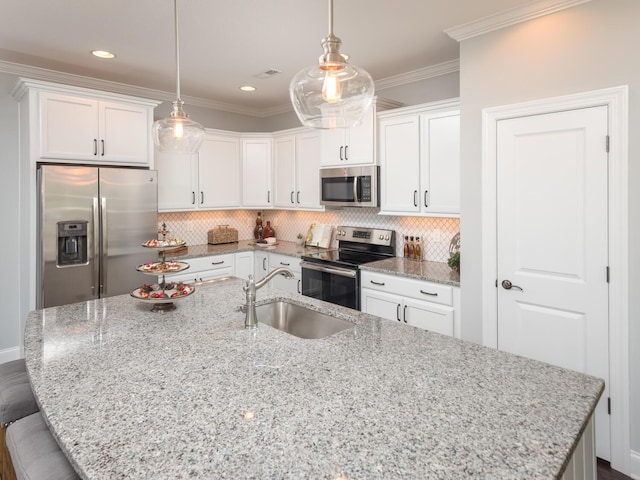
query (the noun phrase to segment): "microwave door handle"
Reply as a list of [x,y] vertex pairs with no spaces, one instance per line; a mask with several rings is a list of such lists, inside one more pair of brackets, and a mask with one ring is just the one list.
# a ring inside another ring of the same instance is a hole
[[359,190],[358,186],[359,184],[358,178],[360,178],[356,175],[354,175],[353,189],[353,193],[354,201],[356,203],[360,201]]

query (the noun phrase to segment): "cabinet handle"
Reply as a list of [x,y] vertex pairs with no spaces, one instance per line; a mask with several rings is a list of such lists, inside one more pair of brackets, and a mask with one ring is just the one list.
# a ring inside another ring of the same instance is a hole
[[265,271],[267,270],[266,266],[266,262],[267,258],[265,258],[267,257],[263,258],[263,270]]
[[400,321],[401,321],[400,316],[400,306],[402,305],[398,304],[397,305],[397,320]]
[[408,323],[406,316],[406,312],[407,306],[406,304],[403,308],[403,317],[404,323]]
[[270,191],[267,191],[267,203],[270,203]]
[[385,282],[378,282],[371,280],[370,279],[370,283],[371,283],[375,285],[384,286],[385,284]]
[[104,156],[105,154],[105,143],[103,139],[101,139],[101,156]]
[[343,148],[345,147],[341,146],[340,149],[340,160],[343,161]]
[[195,191],[192,191],[192,205],[195,205]]
[[219,265],[224,264],[224,261],[219,261],[215,262],[211,262],[212,265]]
[[296,195],[296,199],[298,204],[300,203],[300,191],[298,191]]
[[297,293],[301,294],[301,279],[298,279],[297,284]]
[[286,266],[290,266],[290,263],[280,262],[281,265]]
[[348,161],[348,145],[344,147],[345,157],[345,161]]
[[200,194],[201,198],[201,205],[204,204],[204,196],[203,191],[200,192],[201,196]]
[[414,206],[416,207],[418,206],[417,199],[417,194],[418,194],[417,190],[414,190]]
[[295,203],[294,200],[294,191],[291,191],[290,198],[291,203],[293,204]]
[[438,296],[438,293],[432,293],[424,291],[421,288],[420,293],[431,296]]
[[424,195],[424,206],[427,207],[428,207],[428,190],[425,190]]
[[93,139],[94,147],[94,156],[97,156],[97,139]]

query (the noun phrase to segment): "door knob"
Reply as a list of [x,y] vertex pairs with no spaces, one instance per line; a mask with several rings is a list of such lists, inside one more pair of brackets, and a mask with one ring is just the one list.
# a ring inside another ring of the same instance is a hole
[[509,290],[513,288],[522,291],[524,290],[519,286],[515,285],[513,285],[511,281],[507,280],[503,280],[502,283],[503,288],[507,290]]

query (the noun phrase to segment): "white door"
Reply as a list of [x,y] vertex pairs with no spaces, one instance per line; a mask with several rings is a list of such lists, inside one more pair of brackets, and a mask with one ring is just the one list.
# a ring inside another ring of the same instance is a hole
[[240,193],[240,143],[238,138],[207,134],[199,151],[198,164],[198,184],[197,203],[200,208],[236,208],[241,204]]
[[274,207],[293,208],[297,205],[295,196],[296,192],[295,176],[296,162],[296,143],[294,134],[289,136],[282,137],[274,139],[274,157],[273,161],[274,165]]
[[310,209],[320,209],[324,208],[320,204],[320,180],[319,173],[321,165],[321,156],[320,133],[316,131],[301,133],[296,138],[296,180],[297,188],[295,198],[296,204],[299,208]]
[[498,345],[499,349],[603,378],[607,385],[596,411],[597,456],[610,460],[610,430],[607,409],[609,367],[608,362],[608,294],[607,271],[608,260],[607,173],[607,107],[602,106],[498,121],[497,129],[497,199]]

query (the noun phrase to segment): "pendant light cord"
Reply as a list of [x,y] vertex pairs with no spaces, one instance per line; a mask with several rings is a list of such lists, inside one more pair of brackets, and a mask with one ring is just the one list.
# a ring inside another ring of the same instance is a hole
[[332,36],[333,34],[333,0],[329,0],[329,35]]
[[179,46],[178,23],[178,15],[177,0],[174,0],[174,4],[175,36],[175,46],[176,80],[176,94],[177,100],[181,101],[180,90],[180,76],[179,53]]

